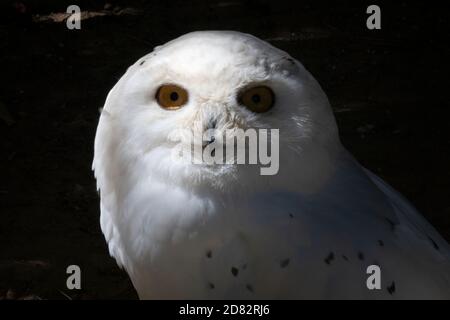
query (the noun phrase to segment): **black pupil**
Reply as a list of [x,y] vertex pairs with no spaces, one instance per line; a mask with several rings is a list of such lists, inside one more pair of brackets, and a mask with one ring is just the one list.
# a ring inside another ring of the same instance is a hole
[[260,103],[261,102],[261,98],[259,94],[254,94],[251,99],[252,99],[252,101],[256,104]]
[[173,101],[177,101],[179,97],[178,93],[176,92],[171,92],[170,97],[171,100]]

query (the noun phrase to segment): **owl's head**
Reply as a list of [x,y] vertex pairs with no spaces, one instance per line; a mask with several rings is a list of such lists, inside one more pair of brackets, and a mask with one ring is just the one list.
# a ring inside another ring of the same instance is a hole
[[321,180],[316,175],[326,174],[339,141],[336,124],[326,96],[317,82],[301,64],[286,53],[251,35],[225,31],[192,32],[157,48],[131,66],[109,94],[102,113],[96,139],[94,166],[97,176],[105,176],[101,172],[113,171],[117,179],[148,177],[154,180],[177,184],[181,183],[215,185],[228,178],[242,181],[245,175],[259,175],[254,165],[225,164],[212,166],[173,159],[176,146],[200,144],[205,148],[205,141],[192,140],[193,136],[201,136],[208,129],[218,134],[239,129],[279,129],[279,176],[289,176],[292,181],[292,169],[306,180]]

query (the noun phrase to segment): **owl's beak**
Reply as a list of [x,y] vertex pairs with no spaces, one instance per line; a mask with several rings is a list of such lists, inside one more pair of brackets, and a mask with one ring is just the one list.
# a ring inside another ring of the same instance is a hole
[[199,107],[199,111],[196,115],[193,126],[194,130],[198,136],[202,137],[202,141],[194,142],[204,149],[209,145],[222,140],[221,137],[230,125],[229,121],[230,117],[229,108],[224,104],[218,101],[213,101],[209,100],[202,103]]
[[[203,127],[204,132],[215,132],[213,131],[217,129],[217,124],[218,122],[217,117],[211,116],[213,117],[209,117],[204,123],[205,123],[204,128]],[[202,141],[204,142],[202,144],[203,148],[204,148],[208,145],[214,142],[216,139],[213,133],[212,135],[208,135],[207,139]]]
[[212,129],[217,129],[217,124],[218,122],[217,117],[210,117],[206,123],[205,130]]
[[203,140],[202,147],[204,148],[215,141],[216,139],[214,135],[212,135],[207,138],[209,139]]

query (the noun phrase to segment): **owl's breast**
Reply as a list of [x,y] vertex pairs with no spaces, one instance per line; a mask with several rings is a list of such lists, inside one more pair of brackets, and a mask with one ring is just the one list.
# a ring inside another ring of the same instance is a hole
[[[353,274],[361,280],[356,285],[361,288],[365,285],[361,262],[357,257],[357,249],[353,247],[354,240],[342,229],[339,233],[339,225],[326,214],[316,212],[313,205],[302,201],[298,194],[270,193],[253,193],[245,197],[217,198],[203,198],[184,193],[164,192],[158,195],[147,196],[142,201],[142,206],[135,205],[140,201],[133,199],[134,206],[127,209],[132,220],[124,220],[119,231],[128,256],[129,272],[141,298],[280,298],[306,298],[323,296],[330,278],[330,273]],[[352,258],[352,262],[345,261],[344,256]]]
[[[210,193],[195,194],[184,189],[154,185],[151,190],[137,189],[131,198],[123,201],[116,225],[122,241],[123,251],[127,253],[125,266],[141,298],[213,299],[338,298],[382,298],[420,296],[419,289],[424,288],[426,294],[440,296],[439,279],[432,276],[435,271],[440,272],[427,241],[419,240],[407,230],[403,230],[392,206],[367,178],[342,169],[333,182],[329,183],[319,194],[305,194],[277,189],[230,194]],[[385,289],[372,291],[367,288],[367,267],[377,265],[381,267]],[[391,291],[393,282],[397,287],[396,297]],[[411,251],[408,246],[415,242],[416,249]]]

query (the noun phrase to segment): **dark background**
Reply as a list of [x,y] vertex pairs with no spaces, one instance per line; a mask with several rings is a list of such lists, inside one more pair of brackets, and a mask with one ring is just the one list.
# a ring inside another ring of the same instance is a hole
[[[99,204],[91,167],[94,137],[100,109],[109,90],[131,64],[160,44],[193,30],[228,29],[251,33],[274,44],[301,61],[319,81],[330,98],[339,126],[343,143],[362,163],[387,181],[409,198],[446,239],[450,239],[450,187],[449,80],[449,26],[446,7],[430,2],[398,2],[392,4],[376,1],[382,12],[382,30],[367,30],[366,25],[368,2],[335,1],[331,3],[315,1],[297,1],[293,3],[278,1],[167,1],[163,3],[148,1],[74,1],[26,0],[0,2],[0,299],[48,299],[137,298],[127,277],[109,256],[99,225]],[[85,12],[81,30],[68,30],[63,19],[68,4],[78,4]],[[82,269],[82,291],[66,289],[66,266],[77,263]]]

